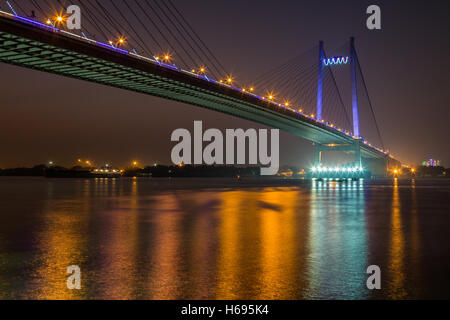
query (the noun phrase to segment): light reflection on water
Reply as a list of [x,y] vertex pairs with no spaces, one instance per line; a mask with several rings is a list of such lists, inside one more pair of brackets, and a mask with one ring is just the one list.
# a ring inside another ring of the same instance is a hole
[[[240,188],[226,180],[217,182],[223,188],[207,188],[208,180],[61,180],[7,178],[0,180],[0,298],[41,299],[345,299],[450,297],[444,283],[448,282],[449,248],[446,238],[450,229],[448,210],[450,184],[431,185],[418,181],[387,181],[376,183],[359,181],[337,182],[305,182],[275,187],[253,185]],[[366,289],[366,268],[373,263],[382,268],[382,290],[375,292]],[[82,290],[68,290],[66,268],[71,265],[80,265],[82,272]]]
[[[315,182],[312,186],[312,196],[310,216],[309,246],[310,250],[309,259],[309,273],[308,278],[310,283],[307,298],[320,298],[324,296],[328,298],[356,298],[360,299],[367,298],[368,291],[365,284],[368,252],[367,245],[364,193],[363,183],[358,181],[350,181],[345,183],[331,182]],[[335,284],[330,287],[330,283]]]

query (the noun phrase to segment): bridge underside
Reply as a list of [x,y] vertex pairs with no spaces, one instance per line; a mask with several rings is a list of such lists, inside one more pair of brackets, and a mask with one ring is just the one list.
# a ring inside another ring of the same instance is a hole
[[[156,64],[54,32],[44,30],[7,18],[0,16],[0,62],[51,73],[169,99],[206,108],[253,121],[272,127],[281,129],[319,144],[354,144],[356,140],[338,131],[332,129],[302,115],[279,107],[269,102],[263,101],[212,81],[207,81],[179,71],[162,67]],[[361,155],[367,158],[386,158],[384,154],[361,144]]]

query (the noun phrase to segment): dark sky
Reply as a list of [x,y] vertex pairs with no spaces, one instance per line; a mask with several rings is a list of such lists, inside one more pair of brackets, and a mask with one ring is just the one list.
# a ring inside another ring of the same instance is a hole
[[[432,157],[442,160],[444,166],[450,166],[449,129],[450,114],[449,101],[450,96],[449,59],[450,2],[446,0],[420,1],[380,1],[342,0],[305,1],[228,0],[202,1],[173,0],[177,6],[224,65],[239,79],[250,79],[324,40],[328,51],[355,36],[360,59],[385,143],[395,156],[406,163],[415,164]],[[70,166],[78,158],[89,158],[99,165],[106,162],[122,166],[137,158],[142,164],[169,163],[172,144],[169,136],[177,128],[192,128],[194,120],[202,120],[206,128],[262,128],[258,124],[192,106],[94,84],[0,64],[0,147],[0,167],[31,165],[52,160],[62,165]],[[280,137],[280,164],[308,166],[313,156],[311,143],[290,134],[282,133]],[[380,5],[382,12],[382,31],[369,31],[366,27],[366,7],[371,4]]]

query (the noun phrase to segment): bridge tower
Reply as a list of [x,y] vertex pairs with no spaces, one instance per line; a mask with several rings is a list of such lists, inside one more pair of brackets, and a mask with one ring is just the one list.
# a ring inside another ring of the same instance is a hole
[[354,44],[354,37],[350,37],[350,54],[351,70],[352,92],[352,105],[353,127],[353,132],[354,136],[358,138],[360,137],[359,124],[359,112],[358,105],[357,84],[356,69],[357,61],[356,52]]
[[[344,144],[340,145],[332,144],[315,144],[315,152],[314,167],[318,169],[321,165],[324,151],[341,151],[354,153],[355,157],[354,168],[362,168],[361,147],[359,124],[358,94],[357,87],[357,58],[354,41],[354,37],[350,37],[350,55],[348,58],[350,62],[351,72],[352,94],[352,108],[353,130],[353,135],[356,141],[352,144]],[[320,121],[323,119],[323,81],[326,55],[325,54],[323,41],[320,41],[319,46],[319,61],[318,78],[317,101],[317,120]]]
[[323,83],[324,67],[324,63],[325,55],[323,45],[323,41],[320,41],[319,46],[319,59],[318,80],[317,101],[317,120],[320,121],[322,120],[323,94]]

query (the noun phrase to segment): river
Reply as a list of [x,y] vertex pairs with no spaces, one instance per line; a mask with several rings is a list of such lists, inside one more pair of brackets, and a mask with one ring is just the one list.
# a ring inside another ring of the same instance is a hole
[[[450,180],[399,180],[391,179],[371,181],[328,182],[298,180],[174,179],[58,179],[2,177],[0,181],[0,299],[389,299],[450,298]],[[381,271],[381,290],[369,290],[366,285],[369,265],[378,265]],[[73,264],[81,269],[81,290],[67,289],[67,268]]]

